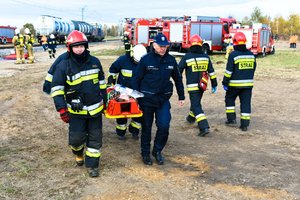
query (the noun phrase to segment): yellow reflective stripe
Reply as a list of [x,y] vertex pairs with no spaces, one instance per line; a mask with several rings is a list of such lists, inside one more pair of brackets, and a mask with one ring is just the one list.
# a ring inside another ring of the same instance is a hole
[[118,125],[117,124],[116,129],[122,130],[123,131],[127,129],[127,126],[125,125]]
[[195,117],[195,116],[191,110],[189,113],[190,116]]
[[186,89],[189,91],[194,91],[199,90],[198,85],[197,87],[192,87]]
[[250,116],[241,116],[241,119],[246,120],[250,120]]
[[218,77],[216,75],[212,75],[211,77],[210,75],[210,79],[216,79]]
[[225,77],[230,78],[231,76],[232,75],[225,72],[224,75]]
[[235,113],[235,110],[232,110],[226,109],[226,113]]
[[101,84],[100,87],[100,89],[106,89],[107,88],[107,84]]
[[58,90],[56,91],[55,91],[51,93],[51,97],[54,97],[59,95],[63,95],[66,93],[62,90]]
[[133,121],[130,123],[132,127],[139,129],[141,129],[141,124]]
[[103,103],[101,106],[91,111],[89,111],[90,115],[92,116],[97,114],[102,111],[103,107]]
[[75,151],[79,151],[83,149],[84,147],[83,143],[82,145],[81,145],[78,147],[76,147],[69,145],[70,148]]
[[253,86],[253,83],[229,83],[229,86],[236,87],[240,87]]
[[245,59],[242,58],[240,59],[238,59],[234,61],[234,64],[236,64],[240,62],[254,62],[255,61],[254,58],[243,58]]
[[195,117],[197,122],[199,122],[203,120],[207,119],[205,115],[204,114],[200,114]]
[[87,115],[88,113],[88,111],[86,110],[82,110],[78,112],[77,112],[73,110],[69,107],[68,110],[71,114],[80,115]]
[[101,157],[101,153],[99,152],[91,152],[87,151],[85,152],[86,156],[88,156],[94,158],[100,158]]
[[52,75],[48,73],[45,79],[46,80],[50,82],[52,82],[53,76]]
[[130,70],[122,69],[121,72],[124,77],[132,77],[132,70]]

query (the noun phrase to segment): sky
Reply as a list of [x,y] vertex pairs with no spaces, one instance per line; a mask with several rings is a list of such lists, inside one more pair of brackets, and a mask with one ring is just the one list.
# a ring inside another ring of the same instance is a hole
[[246,16],[250,17],[253,11],[256,6],[260,9],[263,15],[267,15],[273,18],[281,16],[288,20],[288,15],[295,14],[300,15],[300,0],[286,0],[282,1],[266,0],[178,0],[132,0],[128,1],[122,0],[82,0],[78,1],[72,0],[50,0],[46,1],[42,0],[0,0],[1,9],[0,16],[0,26],[6,25],[15,26],[21,29],[25,23],[30,23],[34,24],[37,19],[41,15],[49,15],[59,17],[63,19],[85,21],[89,23],[97,23],[110,25],[114,24],[116,25],[121,23],[125,17],[134,18],[134,17],[143,18],[170,16],[214,16],[225,17],[232,16],[238,20],[242,20]]

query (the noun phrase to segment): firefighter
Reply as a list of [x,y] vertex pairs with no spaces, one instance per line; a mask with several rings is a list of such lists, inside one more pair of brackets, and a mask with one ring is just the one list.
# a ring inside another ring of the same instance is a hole
[[159,34],[154,38],[153,47],[149,53],[142,57],[135,71],[132,80],[133,89],[143,93],[144,97],[139,99],[139,103],[143,112],[142,120],[141,143],[141,152],[142,160],[145,165],[152,165],[152,160],[150,156],[151,140],[151,133],[153,121],[155,116],[157,129],[152,150],[152,154],[159,165],[164,164],[164,158],[162,152],[168,140],[170,123],[171,119],[171,114],[170,110],[171,106],[169,100],[173,92],[173,84],[170,78],[174,80],[179,100],[179,105],[183,106],[185,97],[184,94],[184,88],[181,75],[175,58],[168,53],[168,49],[169,43],[165,35]]
[[55,37],[54,34],[50,34],[50,36],[47,41],[48,47],[48,52],[50,60],[51,58],[55,58],[56,49],[57,45],[57,42]]
[[[99,176],[99,170],[98,170],[101,154],[100,149],[102,146],[102,115],[103,109],[106,99],[106,83],[103,70],[100,61],[89,53],[88,48],[88,41],[86,36],[82,32],[75,30],[68,35],[67,41],[67,45],[69,57],[61,61],[56,67],[53,77],[51,92],[56,109],[59,113],[61,118],[64,122],[69,123],[69,145],[76,156],[75,160],[77,165],[81,166],[85,163],[90,177],[95,177]],[[86,145],[86,151],[84,148]]]
[[125,31],[123,37],[124,49],[125,47],[125,53],[130,55],[130,54],[132,47],[131,42],[130,44],[129,32]]
[[226,70],[222,81],[223,87],[226,92],[225,98],[226,112],[227,120],[225,124],[231,126],[236,124],[236,118],[235,101],[238,96],[240,100],[240,110],[241,114],[240,121],[240,128],[242,131],[246,131],[250,123],[251,104],[251,100],[253,84],[253,80],[254,74],[256,67],[256,59],[252,52],[246,48],[246,38],[245,34],[241,32],[237,32],[233,38],[234,51],[230,53],[227,61]]
[[212,88],[212,93],[216,93],[217,89],[217,81],[213,66],[210,57],[204,53],[202,47],[203,41],[200,36],[196,34],[191,37],[189,41],[190,48],[188,53],[183,57],[179,63],[179,67],[181,74],[185,69],[187,89],[189,94],[190,100],[190,111],[186,119],[191,124],[196,121],[198,123],[199,131],[200,131],[198,135],[203,137],[209,133],[209,126],[208,121],[206,117],[202,108],[201,100],[206,89],[208,82],[208,77],[210,77]]
[[226,45],[226,54],[225,58],[228,59],[229,54],[233,51],[233,47],[232,38],[230,35],[229,38],[225,39],[224,41]]
[[45,52],[48,48],[47,41],[49,39],[44,35],[42,35],[41,40],[41,44]]
[[15,29],[15,35],[12,40],[12,42],[14,45],[16,53],[16,62],[14,63],[18,64],[22,64],[20,63],[24,64],[25,62],[25,56],[24,51],[26,39],[24,35],[20,33],[20,29]]
[[28,54],[28,63],[33,63],[34,61],[33,49],[33,45],[35,41],[34,35],[29,32],[31,31],[27,28],[26,27],[24,31],[25,33],[26,43],[26,47]]
[[[123,55],[119,57],[116,61],[112,63],[111,67],[109,68],[108,83],[107,81],[108,86],[113,85],[117,83],[124,87],[132,88],[131,81],[133,71],[137,66],[142,56],[144,56],[147,52],[146,48],[142,45],[141,44],[134,46],[132,50],[130,55],[128,54]],[[127,128],[127,123],[128,119],[126,118],[119,118],[117,119],[116,120],[117,124],[116,128],[116,132],[120,140],[124,140],[125,139],[125,135]],[[129,125],[129,131],[132,135],[132,138],[137,139],[139,138],[139,131],[141,128],[141,121],[140,123],[141,118],[137,117],[139,118],[132,118],[132,119]]]

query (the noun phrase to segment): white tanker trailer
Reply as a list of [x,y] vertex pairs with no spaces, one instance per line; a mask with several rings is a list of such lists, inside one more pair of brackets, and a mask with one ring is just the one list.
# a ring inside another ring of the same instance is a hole
[[68,34],[74,30],[77,30],[82,32],[85,33],[89,41],[101,41],[105,38],[104,33],[100,24],[91,25],[91,24],[81,21],[68,20],[64,20],[60,18],[47,15],[42,15],[41,17],[40,15],[34,25],[35,28],[39,39],[43,35],[49,36],[50,34],[54,34],[58,39],[60,42],[64,42]]

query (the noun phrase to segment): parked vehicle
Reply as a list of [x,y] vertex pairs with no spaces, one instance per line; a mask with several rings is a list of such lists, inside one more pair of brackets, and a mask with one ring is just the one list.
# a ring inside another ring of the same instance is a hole
[[13,35],[14,37],[14,32],[16,28],[17,27],[5,26],[0,26],[0,44],[2,44],[11,43],[12,41]]

